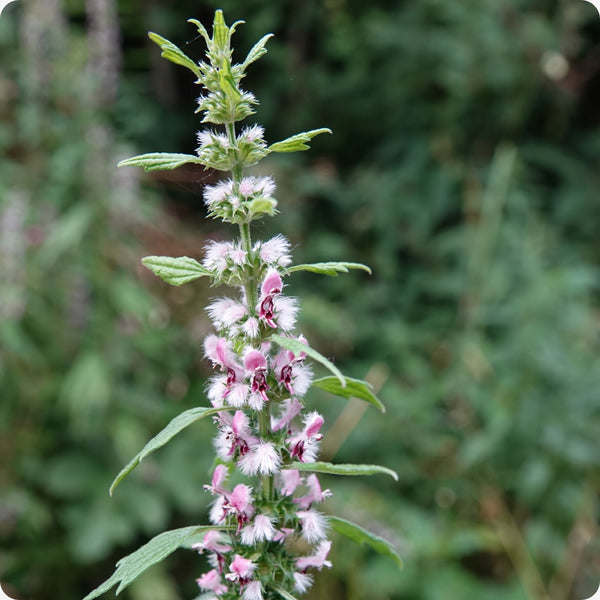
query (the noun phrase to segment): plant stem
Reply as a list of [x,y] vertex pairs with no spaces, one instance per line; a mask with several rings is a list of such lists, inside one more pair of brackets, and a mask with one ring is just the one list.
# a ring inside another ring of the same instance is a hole
[[[257,301],[257,274],[254,272],[249,272],[244,282],[244,288],[246,296],[247,309],[249,314],[255,314]],[[262,411],[258,413],[259,428],[259,432],[262,439],[268,438],[270,431],[270,426],[271,412],[270,403],[265,403]],[[239,223],[240,237],[242,248],[245,252],[250,253],[252,249],[252,245],[249,222]],[[274,483],[274,479],[272,475],[263,475],[261,478],[263,494],[264,498],[269,501],[273,500]],[[243,177],[243,164],[237,159],[232,166],[232,177],[234,189],[237,189]],[[226,123],[227,136],[231,146],[237,154],[235,130],[235,123]]]

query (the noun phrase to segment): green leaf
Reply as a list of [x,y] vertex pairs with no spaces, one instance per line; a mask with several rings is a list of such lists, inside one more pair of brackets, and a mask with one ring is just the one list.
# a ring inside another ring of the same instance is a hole
[[134,166],[143,167],[146,172],[161,170],[171,170],[188,163],[203,164],[201,159],[197,156],[184,154],[172,153],[162,153],[158,152],[140,155],[120,161],[117,166],[119,167],[128,166]]
[[267,42],[274,34],[267,34],[260,39],[253,47],[248,54],[246,58],[242,64],[242,69],[244,72],[249,65],[257,60],[267,52],[265,46]]
[[202,266],[199,262],[192,258],[186,257],[149,256],[142,259],[142,263],[150,270],[164,281],[175,286],[179,286],[190,282],[203,276],[209,276],[210,272]]
[[371,533],[357,525],[339,517],[329,516],[328,520],[333,530],[360,545],[366,544],[382,555],[389,556],[397,563],[398,567],[402,568],[402,561],[396,550],[392,544],[386,540]]
[[165,38],[153,32],[148,33],[149,38],[159,46],[162,51],[161,56],[172,62],[186,67],[192,71],[200,79],[200,71],[199,67],[195,62],[182,52],[180,48]]
[[371,385],[367,382],[362,380],[346,377],[346,386],[341,386],[337,378],[333,377],[325,377],[313,381],[312,385],[324,390],[331,394],[346,398],[355,397],[368,402],[377,408],[383,413],[387,412],[384,406],[377,396],[373,393]]
[[282,588],[278,586],[274,585],[269,586],[283,598],[286,600],[295,600],[297,599],[288,592]]
[[216,48],[223,50],[229,50],[229,42],[230,36],[229,29],[226,25],[224,18],[223,11],[219,9],[215,13],[213,24],[213,38]]
[[187,23],[188,22],[194,24],[197,28],[199,33],[205,40],[207,44],[208,45],[211,41],[211,39],[206,29],[201,22],[195,19],[188,19]]
[[338,379],[343,388],[346,384],[346,379],[342,373],[338,370],[336,366],[318,352],[306,344],[303,343],[294,338],[285,337],[275,334],[271,336],[270,340],[282,347],[291,351],[296,355],[304,353],[323,365]]
[[303,151],[309,149],[308,142],[314,137],[323,133],[332,133],[330,129],[325,128],[318,129],[300,133],[279,142],[277,142],[268,147],[269,152],[286,152]]
[[118,561],[116,570],[110,578],[86,596],[83,600],[93,600],[109,590],[118,583],[116,594],[118,594],[148,568],[166,558],[183,544],[186,539],[203,531],[234,529],[229,527],[211,526],[190,526],[164,532],[158,535],[134,552]]
[[197,407],[188,410],[180,414],[170,421],[168,425],[147,443],[144,447],[120,472],[112,483],[109,491],[111,496],[116,487],[144,458],[170,441],[172,438],[194,422],[221,411],[228,410],[227,408],[211,408]]
[[359,263],[347,262],[320,262],[322,263],[302,264],[293,266],[288,269],[289,274],[290,273],[303,270],[306,271],[333,276],[338,276],[338,272],[347,273],[349,269],[358,269],[363,270],[371,274],[371,269],[367,266]]
[[379,465],[353,464],[335,464],[324,462],[305,463],[299,462],[294,462],[284,468],[289,469],[293,469],[301,471],[306,471],[331,474],[353,476],[363,476],[377,474],[386,474],[390,476],[396,481],[398,481],[398,476],[394,470]]

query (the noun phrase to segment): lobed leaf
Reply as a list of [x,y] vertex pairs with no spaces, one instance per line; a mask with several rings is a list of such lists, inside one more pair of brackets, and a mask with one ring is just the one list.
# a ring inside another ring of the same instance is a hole
[[165,38],[153,32],[148,33],[149,38],[159,46],[162,51],[161,56],[172,62],[186,67],[192,71],[200,79],[200,70],[198,65],[191,59],[176,45]]
[[190,526],[164,532],[156,536],[133,553],[117,561],[116,569],[111,577],[85,597],[84,600],[93,600],[109,590],[118,583],[116,594],[118,594],[148,568],[166,558],[184,543],[186,539],[203,531],[233,529],[228,527],[212,526]]
[[120,161],[117,166],[119,167],[128,166],[135,166],[142,167],[147,172],[162,170],[172,170],[188,163],[203,164],[202,160],[198,156],[185,154],[173,153],[162,153],[158,152],[140,155]]
[[332,133],[330,129],[325,128],[318,129],[300,133],[273,144],[268,147],[269,152],[291,152],[309,150],[308,142],[314,137],[323,133]]
[[398,476],[394,470],[379,465],[353,464],[334,464],[326,462],[318,462],[310,463],[294,462],[284,468],[289,469],[294,469],[300,471],[306,471],[339,475],[358,476],[364,476],[376,474],[386,474],[390,476],[396,481],[398,481]]
[[142,263],[150,270],[164,281],[175,286],[180,286],[190,282],[203,276],[208,276],[212,273],[206,269],[195,259],[187,257],[148,256],[142,259]]
[[291,351],[296,355],[304,353],[323,365],[338,379],[343,388],[346,384],[346,379],[344,376],[334,364],[314,349],[296,339],[275,334],[271,336],[270,340],[282,347]]
[[369,546],[380,554],[388,556],[394,560],[401,569],[402,565],[402,560],[393,545],[388,541],[374,534],[351,522],[339,517],[329,516],[328,520],[333,530],[360,545],[365,544]]
[[286,600],[296,600],[296,598],[288,592],[282,588],[276,585],[271,585],[270,587],[283,598]]
[[198,407],[188,410],[180,414],[169,422],[169,424],[147,443],[144,447],[119,473],[112,483],[109,492],[111,496],[115,488],[144,458],[170,441],[174,436],[193,423],[199,420],[211,415],[227,409],[228,408],[211,408]]
[[320,262],[322,263],[302,264],[293,266],[288,269],[289,274],[290,273],[303,270],[306,271],[333,276],[338,276],[338,272],[347,273],[351,269],[359,269],[371,274],[371,269],[367,266],[359,263],[347,262]]
[[372,390],[372,385],[365,381],[353,378],[345,377],[346,382],[346,386],[341,386],[339,380],[334,377],[325,377],[313,381],[312,385],[317,387],[331,394],[346,398],[355,397],[368,402],[377,408],[384,414],[386,411],[385,407]]

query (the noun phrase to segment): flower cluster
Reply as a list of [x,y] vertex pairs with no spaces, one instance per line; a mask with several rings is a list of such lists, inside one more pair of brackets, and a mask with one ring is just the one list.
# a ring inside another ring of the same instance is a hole
[[[337,465],[317,461],[324,420],[318,411],[305,409],[305,395],[312,384],[345,398],[355,395],[384,410],[367,382],[345,378],[329,360],[319,354],[296,329],[298,300],[285,294],[284,278],[298,270],[332,275],[354,269],[371,272],[365,265],[347,262],[330,262],[291,266],[290,243],[282,234],[265,241],[251,242],[251,222],[276,211],[275,184],[272,178],[248,174],[245,170],[271,152],[305,151],[311,138],[330,130],[320,129],[303,132],[267,146],[262,127],[256,125],[239,128],[236,123],[252,114],[256,98],[239,87],[248,66],[263,55],[270,33],[258,41],[241,64],[232,64],[231,37],[238,23],[227,27],[221,11],[215,12],[212,38],[200,22],[191,20],[207,43],[207,62],[195,63],[171,42],[152,32],[149,37],[161,47],[164,57],[191,70],[205,90],[197,102],[209,127],[197,133],[197,155],[151,153],[124,160],[120,166],[141,166],[147,170],[172,169],[189,162],[228,173],[220,182],[206,187],[203,196],[209,215],[239,226],[239,238],[232,241],[212,241],[206,246],[202,263],[190,257],[149,256],[141,262],[167,283],[179,286],[206,276],[213,286],[229,286],[235,293],[215,298],[206,309],[215,330],[204,339],[203,350],[214,371],[205,388],[211,407],[196,407],[179,414],[121,471],[111,486],[111,491],[142,459],[200,418],[213,416],[217,431],[213,441],[216,457],[211,482],[204,487],[211,504],[209,515],[211,525],[186,527],[164,532],[118,563],[114,575],[84,599],[93,600],[119,582],[121,590],[159,557],[167,556],[192,536],[205,532],[193,549],[206,556],[210,568],[196,579],[204,600],[260,600],[277,597],[291,598],[306,591],[312,584],[314,571],[331,566],[329,528],[399,560],[390,544],[339,516],[326,517],[318,506],[332,494],[322,487],[316,472],[358,475],[385,473],[397,478],[392,470],[374,465]],[[327,367],[333,376],[314,381],[310,359]]]
[[[303,476],[293,463],[312,463],[317,459],[323,418],[318,412],[304,410],[303,399],[312,382],[312,371],[303,352],[294,353],[269,341],[274,332],[308,345],[304,337],[293,333],[297,314],[297,300],[284,295],[283,274],[290,261],[290,245],[284,237],[278,236],[265,242],[254,244],[249,252],[232,242],[210,243],[203,265],[218,279],[227,270],[260,273],[262,278],[250,289],[242,287],[237,298],[222,297],[212,301],[207,310],[216,331],[205,338],[203,351],[216,372],[208,384],[207,393],[213,407],[222,409],[215,418],[218,432],[213,442],[219,462],[214,470],[211,484],[204,487],[214,497],[209,517],[214,526],[224,526],[228,534],[211,530],[195,548],[208,555],[211,569],[197,580],[200,589],[217,597],[241,597],[246,600],[260,599],[266,582],[261,580],[263,573],[300,593],[309,588],[312,579],[309,571],[328,566],[327,519],[314,507],[331,495],[330,490],[323,490],[315,473]],[[259,481],[259,486],[248,482],[228,487],[227,482],[236,471],[244,477]],[[306,548],[300,555],[293,549],[298,547]]]

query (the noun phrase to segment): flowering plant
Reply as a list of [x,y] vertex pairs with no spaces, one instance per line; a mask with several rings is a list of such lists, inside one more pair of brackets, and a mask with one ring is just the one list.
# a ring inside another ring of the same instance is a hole
[[[310,588],[314,571],[330,566],[328,531],[332,529],[358,543],[365,543],[401,563],[393,547],[385,540],[344,519],[325,515],[314,507],[332,494],[322,487],[316,473],[355,475],[387,474],[398,478],[392,470],[376,465],[333,464],[317,461],[323,418],[317,411],[306,411],[302,399],[312,385],[344,398],[357,397],[385,410],[368,383],[344,376],[329,360],[317,352],[295,328],[298,305],[296,299],[285,295],[283,278],[301,270],[333,276],[354,269],[370,270],[360,263],[338,262],[292,265],[289,242],[280,234],[267,241],[251,241],[250,222],[276,212],[275,183],[270,177],[247,176],[244,170],[271,153],[307,150],[311,138],[330,130],[318,129],[301,133],[268,146],[262,127],[255,125],[238,129],[235,124],[253,114],[257,99],[239,86],[249,65],[262,56],[270,34],[258,41],[241,64],[232,63],[231,37],[240,21],[228,27],[220,10],[215,13],[212,38],[200,22],[191,20],[207,44],[206,62],[195,63],[171,42],[152,32],[149,37],[160,46],[164,57],[191,70],[205,90],[198,100],[198,112],[205,113],[202,122],[222,128],[199,131],[197,155],[157,153],[140,155],[124,161],[119,166],[141,166],[147,171],[171,169],[190,162],[231,174],[228,179],[204,189],[204,200],[210,215],[239,227],[239,240],[209,243],[202,263],[188,257],[149,256],[142,263],[167,283],[179,286],[206,276],[213,285],[225,285],[237,289],[237,296],[217,298],[206,308],[216,331],[204,339],[204,352],[215,370],[206,391],[212,407],[197,407],[179,414],[118,473],[110,492],[147,456],[197,420],[212,416],[218,429],[214,442],[216,458],[211,484],[203,486],[213,498],[209,525],[185,527],[162,533],[118,563],[114,574],[84,599],[92,600],[118,584],[117,594],[146,569],[180,547],[198,539],[191,547],[208,556],[211,568],[196,580],[204,598],[259,600],[266,598],[292,599]],[[330,370],[331,375],[314,380],[311,360]]]

